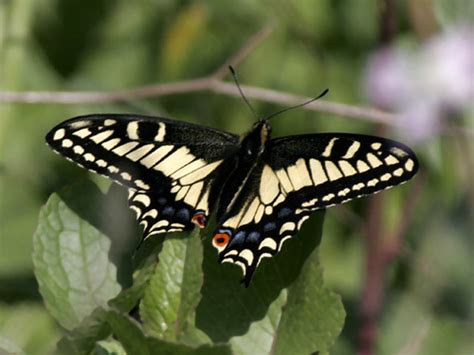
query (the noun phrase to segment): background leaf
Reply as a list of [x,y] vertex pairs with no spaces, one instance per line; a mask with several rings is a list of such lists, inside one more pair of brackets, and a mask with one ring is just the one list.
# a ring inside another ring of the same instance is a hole
[[125,349],[128,354],[136,354],[145,355],[149,354],[189,355],[222,355],[231,354],[230,348],[225,345],[204,345],[194,348],[179,344],[164,341],[154,338],[145,336],[138,324],[129,318],[112,311],[109,311],[107,318],[109,323],[114,333]]
[[[111,242],[103,234],[89,223],[75,214],[58,195],[53,194],[40,212],[39,225],[34,237],[34,252],[33,257],[35,268],[35,273],[40,287],[40,291],[49,310],[64,328],[71,330],[76,326],[97,307],[106,307],[107,301],[118,294],[120,287],[116,280],[117,269],[109,260],[108,256]],[[80,196],[82,192],[78,189],[74,191]]]
[[186,233],[166,238],[163,243],[163,248],[159,254],[159,261],[140,304],[140,315],[144,322],[144,328],[147,333],[165,340],[176,341],[182,341],[189,329],[194,327],[194,310],[200,298],[199,292],[202,282],[202,273],[201,269],[202,259],[202,244],[199,238],[199,229],[191,233]]

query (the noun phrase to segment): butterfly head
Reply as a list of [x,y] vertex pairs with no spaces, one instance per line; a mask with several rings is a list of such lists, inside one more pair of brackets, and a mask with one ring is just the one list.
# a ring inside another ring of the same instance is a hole
[[241,141],[241,148],[245,154],[243,156],[250,158],[255,158],[262,154],[265,148],[265,143],[269,140],[271,132],[271,126],[267,120],[262,120],[255,123],[251,130],[246,134],[242,136]]

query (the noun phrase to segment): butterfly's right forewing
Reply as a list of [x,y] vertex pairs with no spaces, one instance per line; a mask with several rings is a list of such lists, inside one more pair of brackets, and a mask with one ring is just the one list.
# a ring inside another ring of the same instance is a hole
[[144,229],[145,238],[151,234],[191,229],[194,223],[202,227],[218,197],[211,189],[224,175],[226,157],[234,155],[239,139],[234,135],[206,127],[165,119],[144,116],[114,115],[93,115],[80,117],[63,122],[52,130],[46,137],[47,142],[55,151],[88,170],[104,175],[129,188],[129,207],[136,212],[137,218]]

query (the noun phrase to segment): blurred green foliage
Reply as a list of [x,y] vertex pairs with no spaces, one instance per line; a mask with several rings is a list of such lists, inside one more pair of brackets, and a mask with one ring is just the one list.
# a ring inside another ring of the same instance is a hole
[[[363,90],[363,73],[369,56],[379,45],[379,4],[376,0],[262,1],[184,1],[28,0],[16,1],[0,0],[0,90],[113,90],[199,77],[209,74],[233,54],[245,40],[269,22],[275,30],[238,68],[241,83],[310,96],[329,86],[331,101],[370,106]],[[89,177],[88,173],[53,154],[44,144],[44,135],[54,125],[74,115],[96,112],[130,112],[160,115],[199,123],[238,133],[247,130],[254,120],[241,100],[211,93],[202,92],[117,103],[68,105],[48,104],[0,104],[0,347],[12,352],[19,348],[27,354],[53,354],[56,342],[66,333],[47,311],[33,276],[32,245],[40,208],[52,193],[71,183]],[[400,255],[390,268],[377,345],[380,354],[467,354],[473,352],[472,327],[474,306],[473,243],[472,141],[455,132],[441,134],[413,147],[420,157],[424,182],[422,194],[417,201]],[[330,353],[353,354],[356,348],[358,303],[365,273],[364,222],[367,201],[356,201],[345,207],[330,209],[326,215],[320,252],[326,286],[340,294],[347,313],[346,325]],[[418,6],[432,7],[436,22],[431,28],[441,30],[466,19],[472,2],[464,0],[436,0],[419,2],[407,0],[398,4],[398,33],[395,42],[415,47],[423,41],[414,12]],[[375,133],[375,127],[365,121],[299,110],[276,119],[272,127],[275,136],[325,131]],[[130,286],[131,257],[135,242],[118,237],[112,243],[110,258],[115,265],[121,265],[118,282],[122,288]],[[385,222],[388,236],[394,230],[413,182],[385,193]],[[120,343],[104,340],[91,347],[96,354],[121,353],[141,344],[121,332]],[[136,286],[115,302],[126,308],[143,295],[144,289]],[[109,327],[135,327],[133,320],[108,314]],[[257,111],[266,114],[281,108],[267,103],[253,102]],[[140,268],[143,282],[153,271],[153,264],[146,257]],[[245,354],[248,339],[232,338],[232,347]],[[99,209],[102,220],[109,221],[117,211],[107,209],[107,203]],[[110,199],[125,206],[125,199],[117,187]],[[256,333],[272,320],[264,318],[251,325]],[[387,131],[386,135],[404,141],[403,131]],[[62,341],[63,350],[77,345],[74,338]],[[208,265],[207,272],[221,272],[218,265]],[[152,340],[142,339],[142,347],[155,346]],[[96,319],[94,315],[84,321],[84,330]],[[89,194],[81,206],[94,206]],[[100,177],[94,179],[101,186],[107,185]],[[169,243],[191,243],[178,238]],[[150,324],[152,333],[160,330]],[[90,214],[98,218],[98,210]],[[118,230],[107,234],[120,235]]]

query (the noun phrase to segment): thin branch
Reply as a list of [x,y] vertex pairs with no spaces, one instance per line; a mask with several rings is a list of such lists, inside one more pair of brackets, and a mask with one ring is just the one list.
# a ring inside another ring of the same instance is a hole
[[[395,125],[400,121],[400,117],[395,114],[385,112],[377,109],[350,105],[323,100],[319,100],[306,105],[302,108],[309,110],[320,112],[324,112],[337,115],[367,120],[372,122]],[[285,92],[251,86],[240,85],[247,97],[273,103],[288,105],[295,105],[307,101],[312,98],[298,95]],[[213,83],[211,90],[215,92],[236,96],[240,96],[234,84],[219,81]]]
[[[202,91],[208,91],[237,97],[241,97],[234,84],[222,81],[228,70],[229,65],[237,65],[247,57],[257,45],[261,43],[271,32],[271,28],[266,26],[250,38],[240,49],[221,65],[218,69],[208,76],[194,79],[139,87],[126,90],[108,91],[26,91],[22,92],[12,91],[0,91],[0,103],[59,104],[107,103],[129,101],[133,99],[139,99]],[[401,116],[374,108],[357,106],[323,100],[319,100],[303,106],[303,109],[359,119],[380,124],[396,126],[402,122]],[[311,98],[284,92],[252,86],[242,86],[248,98],[284,105],[296,105],[309,100]],[[456,127],[450,126],[451,132],[474,136],[474,130],[466,127]],[[442,127],[443,130],[448,127]]]
[[[72,104],[118,102],[141,98],[156,97],[200,91],[207,91],[235,96],[240,96],[234,84],[222,81],[228,71],[228,65],[237,65],[247,57],[272,31],[271,26],[266,26],[245,42],[243,46],[210,75],[196,79],[139,87],[127,90],[109,91],[31,91],[20,92],[8,91],[0,91],[0,102],[36,104],[34,103]],[[360,107],[321,100],[305,105],[304,109],[366,120],[386,124],[395,124],[400,121],[397,115],[366,107]],[[249,98],[285,105],[295,105],[308,100],[310,98],[283,92],[251,86],[241,86]]]

